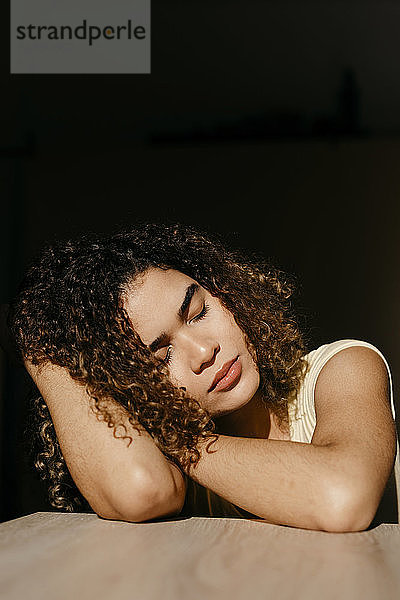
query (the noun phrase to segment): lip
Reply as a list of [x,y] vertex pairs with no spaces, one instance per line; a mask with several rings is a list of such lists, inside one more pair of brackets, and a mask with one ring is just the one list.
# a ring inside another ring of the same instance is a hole
[[233,359],[227,362],[218,370],[210,387],[208,391],[218,390],[216,391],[232,389],[236,384],[239,380],[241,375],[242,369],[241,362],[239,359],[239,355]]

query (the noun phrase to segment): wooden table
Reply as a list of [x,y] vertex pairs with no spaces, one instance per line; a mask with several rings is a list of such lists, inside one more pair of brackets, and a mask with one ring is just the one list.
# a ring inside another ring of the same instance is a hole
[[272,525],[260,519],[210,518],[174,518],[137,524],[102,520],[96,514],[41,512],[0,524],[0,596],[5,600],[71,600],[75,599],[118,600],[186,600],[283,599],[398,600],[400,596],[400,525],[384,524],[365,532],[343,533],[329,533]]

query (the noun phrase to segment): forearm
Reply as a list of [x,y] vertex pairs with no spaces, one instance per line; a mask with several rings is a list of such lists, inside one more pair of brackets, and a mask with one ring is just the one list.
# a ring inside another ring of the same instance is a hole
[[168,460],[156,445],[153,439],[145,429],[138,425],[139,431],[128,421],[128,414],[124,408],[114,403],[108,407],[113,413],[113,420],[116,425],[121,424],[114,432],[105,422],[98,419],[89,407],[89,400],[84,387],[75,383],[64,369],[47,364],[42,370],[26,362],[27,369],[33,378],[48,406],[62,454],[74,481],[81,492],[96,513],[107,518],[130,520],[142,520],[144,515],[165,510],[176,501],[175,489],[176,483]]
[[[314,529],[324,529],[336,507],[330,505],[328,485],[336,479],[340,482],[340,469],[334,449],[325,446],[285,441],[235,437],[220,435],[216,443],[211,445],[209,449],[212,453],[206,453],[205,444],[198,448],[202,456],[196,467],[190,467],[187,473],[194,480],[234,504],[253,514],[257,515],[271,523]],[[342,500],[339,494],[337,500],[337,508]]]

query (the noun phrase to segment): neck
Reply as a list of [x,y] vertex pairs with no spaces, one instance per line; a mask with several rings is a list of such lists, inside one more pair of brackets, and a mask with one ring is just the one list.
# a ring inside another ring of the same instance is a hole
[[275,425],[268,409],[265,405],[259,392],[258,391],[247,404],[235,411],[221,417],[214,419],[216,426],[216,432],[223,435],[227,435],[239,437],[266,438],[270,437],[271,429]]

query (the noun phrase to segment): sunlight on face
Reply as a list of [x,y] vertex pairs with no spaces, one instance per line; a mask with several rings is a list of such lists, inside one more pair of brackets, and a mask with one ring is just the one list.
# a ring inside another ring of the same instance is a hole
[[236,323],[231,313],[214,297],[191,278],[178,271],[171,269],[165,271],[157,268],[152,268],[135,280],[128,290],[124,298],[124,305],[133,326],[143,342],[162,360],[168,364],[171,382],[178,387],[185,387],[189,395],[199,401],[202,407],[210,411],[211,415],[217,417],[236,410],[248,403],[257,391],[260,381],[258,370],[246,346],[244,334]]

